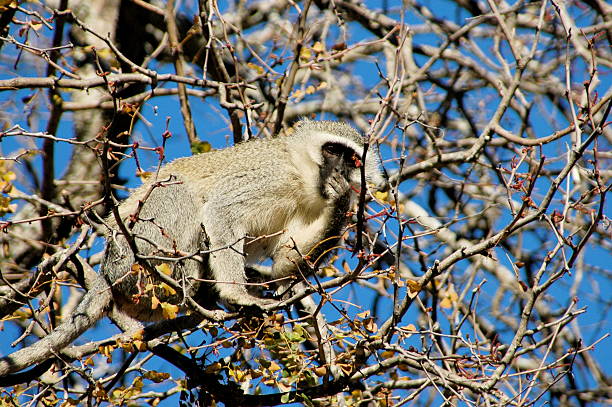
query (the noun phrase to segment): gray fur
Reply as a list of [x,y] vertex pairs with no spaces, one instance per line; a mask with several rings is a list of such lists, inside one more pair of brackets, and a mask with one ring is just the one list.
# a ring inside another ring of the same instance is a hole
[[[216,280],[214,287],[221,301],[229,305],[266,307],[274,305],[275,301],[254,296],[246,288],[245,265],[270,257],[274,261],[271,278],[279,278],[296,272],[296,267],[306,273],[308,269],[301,256],[306,255],[312,260],[318,259],[336,243],[346,222],[346,213],[350,208],[353,196],[350,186],[359,188],[359,168],[347,168],[341,160],[325,170],[320,146],[330,141],[351,147],[357,156],[361,156],[363,147],[362,136],[344,123],[303,121],[297,125],[293,134],[273,139],[253,140],[231,148],[178,159],[163,167],[156,180],[149,181],[124,202],[119,211],[126,220],[135,213],[138,203],[156,181],[168,181],[171,185],[155,187],[145,202],[133,230],[139,251],[143,255],[159,255],[159,250],[146,241],[155,242],[166,250],[176,247],[180,252],[193,254],[206,247],[212,251],[207,257],[208,265],[190,258],[173,264],[173,278],[182,283],[188,295],[196,294],[201,278]],[[137,303],[129,298],[137,292],[142,292],[145,275],[126,275],[136,259],[122,236],[109,241],[108,253],[102,269],[112,285],[115,299],[132,316],[141,320],[159,319],[161,315],[152,310],[146,296],[140,296]],[[378,181],[377,159],[374,151],[370,151],[366,171],[370,181]],[[159,299],[176,305],[182,304],[182,294]]]
[[[157,278],[146,271],[134,271],[133,265],[139,262],[112,217],[107,220],[114,231],[108,238],[106,254],[102,264],[99,285],[106,287],[105,296],[89,291],[77,309],[84,313],[90,307],[95,318],[84,318],[80,323],[74,314],[52,334],[33,345],[0,360],[0,376],[18,370],[52,355],[77,337],[96,321],[111,302],[107,289],[111,287],[114,305],[130,316],[144,322],[162,318],[160,307],[152,310],[151,293],[161,301],[183,306],[185,295],[196,296],[204,279],[215,279],[214,289],[222,303],[233,306],[255,306],[266,309],[277,302],[251,294],[246,286],[245,266],[272,257],[273,264],[269,278],[277,278],[297,273],[307,273],[310,269],[303,256],[316,264],[335,246],[345,225],[355,195],[351,189],[360,189],[360,169],[351,164],[353,157],[361,157],[364,143],[361,135],[349,126],[338,122],[302,121],[296,125],[292,134],[278,138],[248,141],[230,148],[178,159],[162,167],[156,179],[149,180],[119,206],[120,216],[132,235],[142,262],[142,257],[161,256],[168,259],[148,261],[152,268],[164,262],[171,267],[173,278],[184,288],[184,292],[169,293],[157,287],[147,291],[147,284],[159,285]],[[365,164],[366,178],[369,182],[381,183],[376,151],[372,147]],[[323,151],[326,142],[348,149],[343,156]],[[28,358],[27,350],[36,347],[36,358]],[[64,340],[58,340],[56,332],[61,332]],[[204,299],[193,297],[200,303]]]

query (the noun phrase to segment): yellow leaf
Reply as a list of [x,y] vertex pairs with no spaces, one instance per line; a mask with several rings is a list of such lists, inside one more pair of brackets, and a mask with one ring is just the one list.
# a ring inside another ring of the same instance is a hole
[[404,363],[400,363],[399,365],[398,363],[398,369],[402,371],[408,371],[410,370],[410,366]]
[[292,95],[291,94],[291,98],[298,99],[303,97],[304,96],[304,92],[302,90],[298,89],[299,90],[294,91]]
[[102,345],[98,347],[98,352],[105,356],[106,356],[108,364],[112,362],[112,353],[114,349],[114,345]]
[[305,91],[307,95],[308,94],[314,94],[316,90],[314,86],[311,85],[307,87]]
[[377,191],[374,193],[374,197],[378,200],[380,201],[387,202],[388,201],[389,193],[388,191],[383,192],[381,191]]
[[132,352],[134,348],[133,348],[132,344],[133,346],[132,342],[119,342],[119,344],[120,348],[127,352]]
[[32,20],[34,21],[30,21],[30,27],[32,27],[35,31],[39,31],[42,26],[42,22]]
[[11,200],[11,198],[5,197],[0,196],[0,216],[2,216],[8,213],[14,213],[17,208],[17,204],[10,204]]
[[156,309],[157,309],[160,303],[159,299],[155,296],[152,296],[151,301],[151,309],[155,310]]
[[12,171],[9,171],[2,173],[2,179],[7,182],[10,182],[16,179],[16,174]]
[[105,48],[96,48],[97,55],[104,59],[112,59],[114,58],[114,54],[112,52],[110,48]]
[[92,396],[93,396],[100,400],[104,400],[107,399],[107,393],[101,383],[97,383],[94,390],[92,392]]
[[[6,7],[17,8],[18,4],[19,3],[15,0],[0,0],[0,7],[4,8]],[[3,10],[1,11],[6,11],[4,10]]]
[[206,367],[205,372],[210,374],[213,373],[217,373],[220,371],[221,371],[222,366],[219,362],[215,362],[210,365]]
[[191,152],[194,154],[206,153],[211,151],[212,150],[212,146],[209,142],[203,141],[196,141],[192,143],[191,148]]
[[313,57],[311,49],[307,47],[303,47],[300,52],[299,58],[304,62],[310,61],[309,60]]
[[267,368],[272,372],[275,372],[281,369],[280,366],[273,361],[269,364],[271,365]]
[[285,393],[291,390],[291,386],[282,382],[277,382],[276,384],[281,393]]
[[171,287],[167,284],[163,282],[160,285],[162,289],[166,295],[174,295],[176,294],[176,290]]
[[136,263],[133,263],[131,267],[131,272],[135,274],[138,274],[144,272],[144,267]]
[[370,311],[368,310],[362,312],[357,314],[357,317],[362,318],[366,318],[370,316]]
[[406,283],[409,289],[408,290],[408,294],[409,298],[413,298],[417,296],[417,295],[421,290],[422,288],[421,283],[415,280],[405,280]]
[[147,347],[145,342],[141,340],[137,340],[133,341],[133,343],[134,347],[140,352],[143,352],[147,350]]
[[179,310],[178,306],[164,302],[162,302],[161,305],[164,318],[169,319],[174,319],[177,317],[178,311]]
[[318,54],[323,53],[325,50],[325,46],[319,41],[318,41],[312,46],[312,50],[316,52]]
[[250,62],[246,65],[251,69],[257,71],[257,73],[261,75],[262,74],[264,73],[264,69],[260,66]]
[[456,303],[458,299],[458,295],[455,290],[453,285],[451,283],[447,289],[442,292],[443,297],[444,297],[440,303],[440,307],[447,309],[452,307],[454,303]]
[[331,266],[326,266],[321,269],[322,273],[325,277],[331,277],[335,275],[336,275],[337,270],[335,267]]
[[167,263],[163,263],[159,265],[158,265],[155,267],[159,272],[164,274],[168,276],[170,276],[172,275],[172,271],[170,267]]
[[327,367],[323,366],[320,366],[314,369],[314,371],[315,375],[319,377],[325,376],[327,373]]
[[158,372],[153,370],[146,372],[143,376],[144,378],[152,381],[156,383],[160,383],[170,378],[170,374],[165,372]]
[[177,384],[176,389],[177,390],[182,391],[186,391],[189,389],[188,385],[187,380],[183,379],[181,380],[176,380],[175,383]]
[[131,114],[137,111],[138,106],[134,104],[124,102],[123,104],[122,102],[120,107],[121,113],[130,114]]
[[150,178],[153,174],[152,172],[144,171],[137,171],[136,176],[138,176],[143,181],[144,181]]
[[361,401],[363,398],[363,394],[361,390],[357,389],[351,391],[351,395],[354,399],[359,400]]
[[375,322],[374,318],[367,318],[364,322],[364,327],[370,332],[377,332],[378,328],[376,323]]
[[328,83],[324,81],[320,83],[317,88],[319,90],[327,88],[328,84]]
[[452,301],[447,297],[440,301],[440,307],[445,308],[443,309],[448,309],[452,307]]

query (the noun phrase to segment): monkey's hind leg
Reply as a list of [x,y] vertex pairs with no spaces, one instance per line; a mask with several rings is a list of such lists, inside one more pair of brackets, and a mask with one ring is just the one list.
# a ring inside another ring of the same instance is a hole
[[220,301],[225,305],[234,306],[256,307],[265,310],[277,304],[276,300],[257,297],[250,293],[247,287],[247,283],[244,240],[237,236],[226,228],[218,215],[209,213],[204,215],[204,219],[215,219],[215,222],[210,222],[205,228],[210,240],[210,247],[211,251],[208,258],[210,276],[215,280],[214,286],[219,296]]

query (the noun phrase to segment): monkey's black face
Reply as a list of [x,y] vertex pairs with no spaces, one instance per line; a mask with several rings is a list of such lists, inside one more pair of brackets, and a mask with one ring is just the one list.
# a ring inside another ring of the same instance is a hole
[[359,154],[350,147],[344,144],[329,142],[322,145],[322,153],[324,160],[324,166],[330,164],[335,167],[342,164],[349,168],[357,168],[360,162]]
[[323,159],[323,163],[319,170],[320,182],[319,186],[320,192],[324,199],[336,200],[350,192],[350,183],[352,174],[359,166],[361,162],[358,154],[355,150],[344,144],[331,142],[323,144],[321,152]]

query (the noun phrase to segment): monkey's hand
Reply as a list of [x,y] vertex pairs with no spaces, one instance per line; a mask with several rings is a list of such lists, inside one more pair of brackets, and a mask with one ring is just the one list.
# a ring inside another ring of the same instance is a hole
[[345,175],[343,175],[341,171],[335,168],[334,171],[326,180],[325,187],[325,193],[330,200],[335,201],[347,194],[350,189],[350,184],[347,179]]

